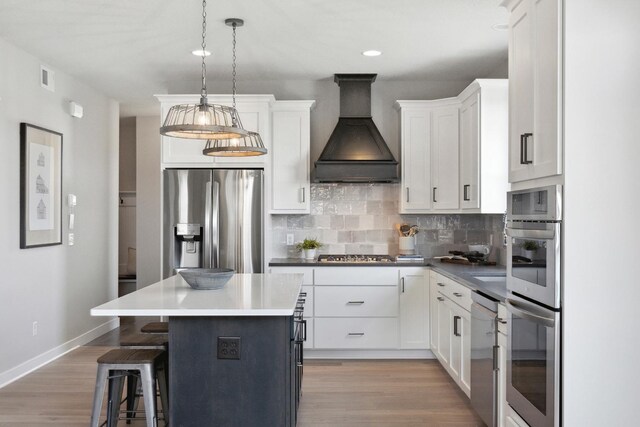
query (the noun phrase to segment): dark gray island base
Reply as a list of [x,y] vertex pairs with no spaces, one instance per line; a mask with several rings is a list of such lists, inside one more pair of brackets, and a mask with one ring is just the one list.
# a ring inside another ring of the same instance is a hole
[[[202,317],[176,316],[169,319],[169,385],[170,426],[175,427],[239,426],[295,426],[300,379],[302,364],[302,340],[294,337],[296,324],[292,316],[222,316]],[[231,344],[225,345],[226,355],[219,354],[224,344],[219,345],[219,337],[240,337],[239,359],[227,359],[219,357],[233,357]]]

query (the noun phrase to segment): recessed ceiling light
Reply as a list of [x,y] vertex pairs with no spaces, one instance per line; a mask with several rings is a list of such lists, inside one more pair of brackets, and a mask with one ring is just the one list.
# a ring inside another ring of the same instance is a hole
[[496,31],[506,31],[509,29],[509,25],[507,24],[493,24],[491,28]]
[[368,50],[362,52],[362,55],[370,57],[380,56],[382,53],[381,51],[375,50]]
[[196,56],[202,57],[203,56],[210,56],[211,54],[211,52],[206,50],[198,49],[200,50],[193,50],[191,53]]

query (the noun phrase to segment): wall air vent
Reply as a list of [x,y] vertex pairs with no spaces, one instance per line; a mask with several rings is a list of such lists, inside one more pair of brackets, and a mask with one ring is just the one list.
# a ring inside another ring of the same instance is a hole
[[49,68],[42,65],[40,67],[40,86],[52,92],[56,91],[55,90],[55,73]]

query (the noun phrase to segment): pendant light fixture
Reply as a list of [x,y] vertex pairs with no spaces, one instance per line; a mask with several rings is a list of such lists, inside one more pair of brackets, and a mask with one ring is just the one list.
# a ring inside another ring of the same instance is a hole
[[[267,154],[267,150],[258,132],[248,131],[246,135],[238,137],[234,137],[223,139],[208,139],[202,154],[210,156],[233,157],[237,157],[258,156]],[[233,54],[232,77],[232,103],[234,111],[236,106],[236,28],[244,25],[244,20],[236,18],[229,18],[225,20],[225,24],[232,27],[233,31],[233,43],[232,48]]]
[[[243,128],[234,102],[234,108],[222,105],[209,104],[207,100],[205,55],[202,55],[202,72],[201,79],[202,83],[200,104],[179,104],[171,107],[160,130],[161,135],[179,138],[196,139],[214,139],[237,138],[245,136],[250,133]],[[202,52],[206,51],[206,0],[202,1]]]

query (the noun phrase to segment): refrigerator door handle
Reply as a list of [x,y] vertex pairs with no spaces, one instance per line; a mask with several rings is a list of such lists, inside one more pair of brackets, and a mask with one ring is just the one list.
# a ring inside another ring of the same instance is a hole
[[203,268],[212,268],[212,262],[211,251],[212,245],[209,244],[209,242],[212,238],[211,230],[212,226],[212,185],[211,181],[207,181],[205,188],[205,210],[204,233],[204,237]]
[[220,226],[219,228],[220,220],[220,185],[218,182],[214,182],[211,194],[212,194],[213,201],[211,204],[211,213],[210,220],[212,224],[211,231],[211,268],[220,268]]

